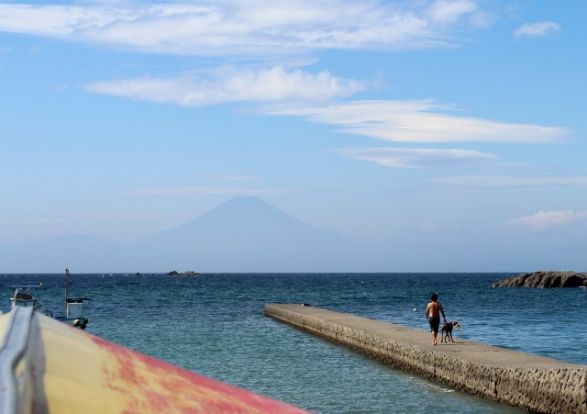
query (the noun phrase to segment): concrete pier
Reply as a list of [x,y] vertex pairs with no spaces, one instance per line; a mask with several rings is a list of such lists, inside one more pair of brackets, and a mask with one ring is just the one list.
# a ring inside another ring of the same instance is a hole
[[265,308],[265,315],[354,350],[397,368],[414,373],[449,386],[457,390],[480,396],[537,413],[562,413],[587,414],[587,365],[577,365],[534,355],[466,341],[455,338],[456,343],[446,344],[432,346],[430,333],[397,325],[299,304],[267,304]]

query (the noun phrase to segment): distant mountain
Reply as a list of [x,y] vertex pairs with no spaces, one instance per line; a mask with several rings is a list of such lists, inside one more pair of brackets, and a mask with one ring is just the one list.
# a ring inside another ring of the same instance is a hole
[[235,197],[190,222],[144,238],[132,244],[124,244],[88,236],[73,235],[57,237],[39,241],[0,245],[0,273],[59,272],[67,266],[79,272],[161,272],[192,269],[201,272],[301,272],[346,271],[352,260],[354,244],[332,231],[316,227],[299,220],[255,197]]
[[232,244],[238,243],[240,248],[245,248],[244,244],[249,244],[253,241],[266,245],[270,245],[277,241],[285,242],[309,236],[328,237],[334,237],[335,233],[312,226],[296,219],[279,210],[268,203],[255,197],[235,197],[190,222],[158,233],[143,240],[147,244],[159,247],[186,248],[190,249],[201,244],[209,245],[213,243],[221,242],[220,248],[227,243]]
[[161,232],[141,240],[139,245],[187,254],[191,254],[192,264],[186,267],[202,270],[212,269],[226,271],[322,271],[326,269],[339,268],[337,261],[346,261],[344,255],[349,253],[350,242],[335,232],[310,225],[299,220],[255,197],[235,197],[188,223]]

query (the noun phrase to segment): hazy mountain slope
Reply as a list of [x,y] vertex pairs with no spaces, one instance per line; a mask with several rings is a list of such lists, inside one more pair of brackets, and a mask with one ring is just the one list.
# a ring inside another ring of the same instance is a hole
[[296,219],[255,197],[235,197],[192,221],[143,239],[140,245],[193,253],[196,265],[200,264],[204,268],[210,267],[218,270],[237,271],[319,271],[328,268],[338,268],[337,261],[344,258],[349,252],[350,243],[337,233],[310,225]]

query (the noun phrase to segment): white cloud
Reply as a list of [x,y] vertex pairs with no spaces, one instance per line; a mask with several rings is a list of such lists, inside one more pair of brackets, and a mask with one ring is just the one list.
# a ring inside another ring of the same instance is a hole
[[541,188],[582,187],[587,187],[587,176],[538,176],[534,177],[512,176],[486,176],[479,175],[475,176],[439,177],[431,179],[432,182],[446,186],[459,188],[472,189],[522,189],[526,188],[531,189]]
[[187,187],[165,187],[141,189],[128,191],[126,194],[133,195],[201,195],[205,194],[212,195],[261,195],[287,193],[294,190],[283,188],[265,188],[243,187],[223,187],[219,186],[215,187],[195,186],[189,186]]
[[475,1],[469,0],[425,2],[381,2],[374,0],[324,0],[320,1],[302,0],[222,0],[214,1],[203,0],[179,2],[142,2],[138,1],[79,3],[73,5],[47,4],[0,4],[0,31],[31,34],[57,38],[70,41],[99,43],[153,52],[213,55],[240,54],[289,54],[293,51],[306,51],[318,49],[371,49],[390,50],[445,46],[452,44],[450,32],[463,16],[479,11]]
[[551,228],[563,226],[575,222],[587,219],[587,210],[580,211],[570,210],[562,210],[560,211],[540,211],[535,214],[515,219],[509,221],[509,224],[519,227],[522,227],[534,230],[546,230]]
[[375,163],[380,166],[400,168],[414,168],[448,166],[475,166],[495,159],[493,155],[472,150],[454,149],[418,148],[353,148],[338,150],[337,152],[346,157]]
[[543,22],[528,23],[521,26],[513,33],[517,37],[526,36],[530,37],[539,36],[543,36],[556,31],[560,31],[560,26],[558,23],[547,21],[541,21]]
[[192,75],[170,78],[145,78],[99,82],[88,85],[87,89],[94,92],[153,102],[169,103],[187,106],[196,106],[245,101],[254,102],[300,101],[304,102],[328,100],[332,98],[351,95],[363,89],[363,82],[335,77],[324,71],[314,74],[298,70],[287,70],[280,65],[265,70],[238,70],[234,68],[225,68],[197,76]]
[[444,25],[451,24],[455,24],[459,19],[465,15],[470,14],[477,10],[478,6],[474,1],[466,0],[437,0],[428,8],[428,14],[433,22],[436,22]]
[[300,116],[315,122],[340,126],[342,132],[371,137],[389,141],[421,143],[471,142],[522,143],[544,143],[561,141],[570,134],[566,128],[526,124],[503,123],[484,119],[460,116],[445,113],[448,107],[428,101],[395,101],[379,100],[377,101],[358,101],[322,106],[286,109],[276,109],[267,113],[281,115]]
[[472,27],[479,29],[486,29],[490,27],[493,23],[495,19],[493,15],[484,11],[480,11],[472,14],[468,19],[468,20]]

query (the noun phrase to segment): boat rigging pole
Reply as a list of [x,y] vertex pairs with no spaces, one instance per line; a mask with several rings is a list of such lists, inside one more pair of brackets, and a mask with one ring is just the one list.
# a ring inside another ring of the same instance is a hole
[[67,311],[68,291],[68,286],[69,270],[67,267],[65,270],[64,290],[65,294],[64,305],[64,315],[67,320],[68,314],[67,316]]

